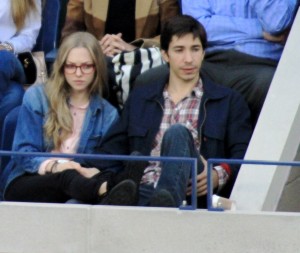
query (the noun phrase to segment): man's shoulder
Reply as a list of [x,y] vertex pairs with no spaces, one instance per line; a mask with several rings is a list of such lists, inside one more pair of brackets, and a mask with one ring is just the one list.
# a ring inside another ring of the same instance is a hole
[[217,83],[213,81],[207,76],[201,73],[201,79],[203,83],[204,92],[210,96],[213,97],[227,96],[234,92],[233,90],[219,83]]
[[206,76],[201,75],[201,76],[203,83],[204,93],[208,98],[213,99],[223,99],[233,101],[233,100],[239,103],[246,104],[246,102],[242,95],[238,92],[231,88],[225,86],[221,84],[215,83],[210,79]]
[[159,66],[148,70],[143,73],[137,77],[134,84],[134,88],[131,92],[135,94],[138,93],[142,93],[151,96],[162,92],[165,85],[168,81],[169,77],[169,70],[168,66],[164,64],[164,65]]

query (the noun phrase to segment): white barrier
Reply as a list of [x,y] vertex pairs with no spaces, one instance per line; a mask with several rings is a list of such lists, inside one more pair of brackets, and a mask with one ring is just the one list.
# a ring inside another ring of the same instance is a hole
[[[300,56],[300,13],[299,10],[295,20],[286,45],[271,85],[255,130],[245,157],[245,159],[250,160],[289,161],[294,161],[297,154],[300,141],[300,80],[299,76],[300,72],[299,62]],[[254,210],[258,211],[263,210],[272,211],[276,210],[284,188],[291,171],[291,168],[284,168],[273,166],[261,166],[245,165],[242,166],[232,193],[231,198],[235,199],[239,204],[239,210]],[[289,198],[295,196],[287,196]]]

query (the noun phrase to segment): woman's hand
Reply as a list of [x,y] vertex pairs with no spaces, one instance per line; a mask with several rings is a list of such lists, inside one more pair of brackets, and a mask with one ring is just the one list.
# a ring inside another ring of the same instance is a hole
[[81,167],[78,171],[81,175],[87,178],[90,178],[94,176],[99,173],[100,173],[100,170],[96,168],[89,168]]
[[60,172],[70,169],[74,169],[78,171],[78,173],[81,169],[82,168],[80,164],[76,162],[72,161],[65,161],[63,162],[55,161],[53,162],[57,164],[54,164],[52,169],[52,173]]
[[90,178],[99,173],[100,173],[100,170],[96,168],[87,168],[83,167],[78,163],[73,161],[63,160],[55,160],[47,166],[47,168],[48,172],[52,173],[56,173],[66,171],[64,170],[69,170],[73,169],[77,171],[83,176],[87,178]]

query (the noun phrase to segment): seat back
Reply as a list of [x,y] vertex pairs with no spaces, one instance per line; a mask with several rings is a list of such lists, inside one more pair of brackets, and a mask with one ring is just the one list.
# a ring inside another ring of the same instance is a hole
[[59,40],[59,22],[61,5],[60,4],[60,0],[46,0],[43,7],[42,14],[42,24],[37,40],[36,44],[33,50],[34,51],[42,51],[46,54],[52,50],[57,47]]
[[[5,150],[10,151],[12,148],[13,140],[17,122],[19,111],[21,106],[17,106],[9,112],[5,118],[3,123],[2,136],[1,150]],[[0,174],[4,169],[8,162],[9,162],[10,158],[9,156],[4,156],[2,157],[1,158],[1,163]]]
[[182,13],[182,0],[177,0],[178,2],[180,13],[181,15]]

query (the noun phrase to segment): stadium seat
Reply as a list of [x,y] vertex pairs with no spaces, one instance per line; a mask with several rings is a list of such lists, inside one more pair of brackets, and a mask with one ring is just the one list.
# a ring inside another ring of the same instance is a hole
[[48,67],[53,63],[56,57],[57,51],[57,49],[59,46],[61,35],[61,31],[63,27],[65,20],[67,8],[68,0],[60,0],[60,8],[59,10],[57,23],[56,28],[56,46],[51,49],[46,55],[46,60]]
[[59,25],[60,9],[60,0],[46,0],[44,6],[43,5],[42,18],[42,24],[41,29],[38,36],[36,44],[33,50],[34,51],[44,51],[45,53],[46,54],[52,50],[57,47],[58,41],[58,29]]
[[181,15],[182,13],[182,0],[177,0],[178,2],[179,7]]
[[[1,150],[5,150],[10,151],[12,148],[13,140],[19,112],[21,106],[17,106],[12,110],[8,113],[4,120],[2,132],[2,137]],[[3,170],[7,164],[9,162],[10,158],[9,156],[4,156],[2,157],[1,158],[1,162],[0,175]]]

